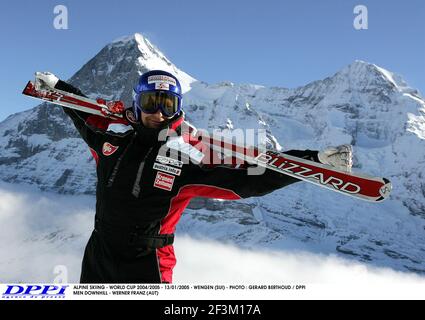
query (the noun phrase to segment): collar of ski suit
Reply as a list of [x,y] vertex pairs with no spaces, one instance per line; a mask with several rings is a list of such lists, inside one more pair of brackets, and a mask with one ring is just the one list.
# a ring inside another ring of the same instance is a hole
[[182,110],[180,113],[167,124],[168,130],[168,134],[166,135],[170,135],[172,132],[176,132],[179,133],[181,126],[184,121],[185,117],[185,114]]

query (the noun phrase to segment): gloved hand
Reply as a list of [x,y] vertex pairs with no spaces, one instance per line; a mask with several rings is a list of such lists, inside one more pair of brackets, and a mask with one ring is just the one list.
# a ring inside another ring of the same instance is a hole
[[97,103],[107,106],[105,107],[107,108],[101,109],[102,114],[107,117],[112,114],[123,114],[125,110],[125,107],[122,101],[106,101],[103,99],[99,98],[95,101],[97,101]]
[[35,86],[37,90],[44,89],[54,88],[57,83],[60,79],[53,74],[49,72],[36,72],[35,75]]
[[335,147],[329,147],[322,151],[318,153],[319,160],[322,164],[326,164],[347,172],[351,172],[352,164],[353,151],[351,145],[345,144],[347,145],[342,145]]

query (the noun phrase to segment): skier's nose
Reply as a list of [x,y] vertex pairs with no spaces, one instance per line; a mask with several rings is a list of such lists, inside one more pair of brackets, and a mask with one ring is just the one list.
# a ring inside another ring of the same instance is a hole
[[156,113],[152,114],[152,117],[157,120],[161,120],[163,119],[163,115],[160,109],[158,109]]

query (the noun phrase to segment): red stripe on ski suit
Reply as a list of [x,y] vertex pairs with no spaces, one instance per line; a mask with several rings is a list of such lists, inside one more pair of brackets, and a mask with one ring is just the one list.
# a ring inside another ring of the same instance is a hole
[[95,161],[96,165],[97,166],[99,162],[99,157],[96,151],[93,149],[89,147],[89,149]]
[[[180,188],[178,194],[172,198],[167,215],[161,222],[160,234],[170,234],[174,233],[176,225],[178,222],[183,212],[193,197],[202,197],[229,200],[238,200],[242,198],[232,190],[231,190],[209,185],[197,184],[189,184],[191,185],[186,185]],[[171,245],[157,249],[157,253],[162,281],[163,282],[172,283],[172,275],[173,269],[176,263],[176,260],[173,246]]]

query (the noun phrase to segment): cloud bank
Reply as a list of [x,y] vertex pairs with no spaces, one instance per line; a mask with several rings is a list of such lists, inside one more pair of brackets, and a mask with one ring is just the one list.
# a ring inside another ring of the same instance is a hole
[[[0,281],[4,283],[17,282],[53,282],[58,275],[54,270],[59,266],[66,266],[68,281],[72,283],[78,282],[83,251],[93,226],[95,199],[90,196],[72,196],[41,192],[31,188],[0,183],[0,224],[2,228],[0,235]],[[421,285],[425,287],[425,278],[411,273],[396,272],[390,269],[370,267],[360,263],[335,257],[302,250],[280,251],[262,250],[258,248],[250,250],[239,248],[233,245],[195,238],[187,234],[181,234],[176,237],[175,248],[178,261],[174,275],[174,283],[217,283],[240,284],[289,284],[298,283],[303,284],[362,285]]]

